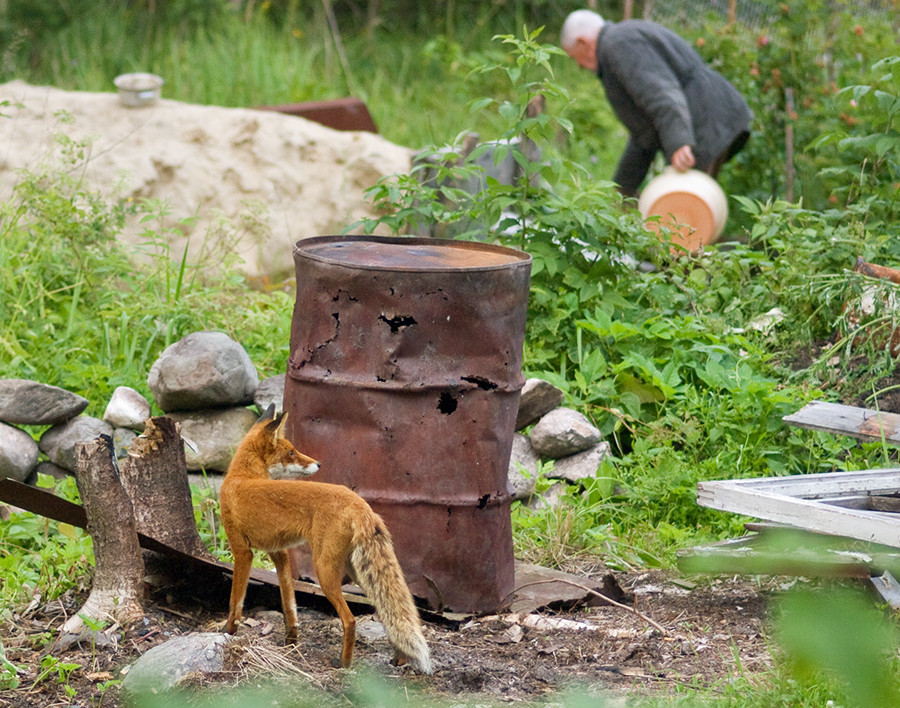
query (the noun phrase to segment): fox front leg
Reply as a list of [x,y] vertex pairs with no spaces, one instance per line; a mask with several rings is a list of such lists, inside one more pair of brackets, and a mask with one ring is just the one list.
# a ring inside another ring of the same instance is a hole
[[298,621],[293,578],[288,551],[278,551],[268,554],[275,565],[278,578],[285,626],[285,644],[292,644],[297,642],[299,625]]
[[234,566],[229,606],[229,613],[226,623],[225,632],[232,635],[236,633],[238,623],[241,619],[243,606],[252,563],[252,551],[249,546],[245,548],[233,548]]

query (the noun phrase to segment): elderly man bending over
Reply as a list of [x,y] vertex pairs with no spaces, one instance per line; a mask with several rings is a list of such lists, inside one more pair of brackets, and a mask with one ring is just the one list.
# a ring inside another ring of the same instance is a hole
[[616,115],[629,131],[629,139],[613,178],[625,196],[635,196],[657,151],[662,151],[668,161],[680,172],[695,168],[716,177],[722,165],[737,153],[747,141],[753,116],[743,96],[720,74],[708,67],[694,49],[678,35],[655,23],[642,20],[629,20],[617,23],[607,22],[597,13],[579,9],[568,16],[561,30],[561,46],[581,67],[595,72],[603,85],[608,99]]

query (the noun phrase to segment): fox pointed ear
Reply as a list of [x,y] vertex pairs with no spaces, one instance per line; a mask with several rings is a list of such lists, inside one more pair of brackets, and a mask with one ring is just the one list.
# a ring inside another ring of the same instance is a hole
[[267,431],[271,433],[276,440],[284,437],[284,428],[287,418],[287,412],[283,412],[265,426]]
[[276,430],[276,438],[283,438],[284,436],[285,427],[288,417],[287,411],[285,411],[275,420],[278,422],[278,426]]
[[258,418],[257,423],[268,421],[274,419],[275,413],[276,408],[274,403],[270,403],[266,410],[262,413],[260,417]]

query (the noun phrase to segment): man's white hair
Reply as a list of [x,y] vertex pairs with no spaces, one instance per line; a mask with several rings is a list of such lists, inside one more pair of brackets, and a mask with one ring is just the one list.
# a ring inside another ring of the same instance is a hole
[[560,35],[560,44],[564,51],[574,46],[579,38],[583,38],[591,40],[595,39],[604,24],[603,18],[598,14],[590,10],[576,10],[569,14],[563,24]]

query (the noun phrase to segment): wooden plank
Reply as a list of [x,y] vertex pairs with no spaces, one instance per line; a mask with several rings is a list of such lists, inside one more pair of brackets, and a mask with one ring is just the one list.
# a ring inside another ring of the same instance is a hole
[[759,531],[737,538],[679,550],[677,563],[680,570],[687,573],[726,574],[737,573],[771,575],[794,575],[808,577],[867,577],[885,573],[900,574],[900,554],[895,549],[877,544],[860,544],[858,540],[843,537],[829,536],[788,526],[763,522],[752,522],[745,525],[748,529],[752,527]]
[[817,577],[870,578],[871,570],[865,558],[826,551],[817,552],[805,550],[772,550],[747,546],[734,549],[709,546],[695,548],[679,554],[676,567],[685,574],[734,574],[798,576],[811,578]]
[[866,440],[883,440],[895,444],[900,444],[900,415],[887,412],[880,412],[867,409],[819,401],[813,401],[795,413],[784,417],[782,420],[789,425],[806,429],[824,431],[829,433],[846,435]]
[[900,498],[894,495],[874,495],[869,498],[870,508],[876,511],[888,513],[900,513]]
[[698,485],[698,503],[703,506],[745,515],[820,533],[879,543],[900,549],[900,519],[895,515],[866,510],[845,508],[768,490],[760,483],[754,487],[738,484],[744,480],[707,482]]
[[707,487],[714,488],[719,485],[726,484],[733,487],[751,490],[758,489],[807,499],[880,494],[890,495],[900,491],[900,468],[886,468],[886,469],[820,473],[782,477],[744,479],[704,482],[697,484],[701,494]]

